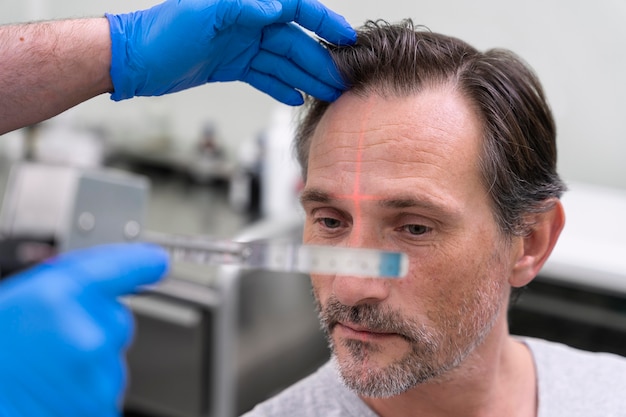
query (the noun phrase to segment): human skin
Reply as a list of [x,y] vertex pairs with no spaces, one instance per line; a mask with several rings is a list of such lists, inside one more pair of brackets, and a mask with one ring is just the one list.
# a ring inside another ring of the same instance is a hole
[[97,95],[112,91],[113,87],[109,73],[111,58],[111,48],[108,21],[104,18],[91,18],[87,19],[64,20],[15,25],[0,26],[0,55],[2,62],[0,69],[0,89],[2,96],[0,103],[0,134],[47,119]]
[[[478,161],[483,129],[465,98],[448,86],[439,86],[405,98],[383,98],[373,94],[363,97],[348,92],[330,106],[313,135],[306,182],[302,197],[305,213],[304,242],[311,244],[380,248],[407,253],[410,259],[409,276],[398,280],[379,280],[348,276],[312,276],[314,294],[323,312],[331,299],[345,306],[373,305],[382,311],[396,311],[394,319],[413,324],[437,349],[419,359],[440,373],[401,393],[387,398],[361,397],[381,416],[427,415],[432,416],[536,416],[536,391],[533,361],[527,347],[509,337],[506,316],[509,287],[525,285],[534,277],[552,249],[564,222],[561,206],[557,201],[552,210],[535,216],[533,229],[528,236],[505,238],[498,229],[488,194],[480,179]],[[356,324],[343,317],[341,321],[328,328],[334,355],[344,376],[357,386],[404,357],[419,343],[388,329],[372,329],[366,324]]]

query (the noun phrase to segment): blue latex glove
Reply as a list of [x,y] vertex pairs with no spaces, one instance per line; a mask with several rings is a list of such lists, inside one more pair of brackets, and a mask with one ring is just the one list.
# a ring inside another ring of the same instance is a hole
[[117,296],[135,292],[139,286],[155,282],[165,273],[168,261],[165,252],[158,247],[144,244],[119,244],[99,247],[68,253],[0,283],[0,416],[13,417],[111,417],[118,416],[126,379],[124,352],[133,334],[133,322],[131,312],[117,300]]
[[168,0],[147,10],[121,15],[106,15],[110,22],[112,45],[111,75],[114,87],[111,99],[120,100],[138,96],[152,96],[175,92],[210,82],[223,81],[243,81],[289,105],[298,105],[304,102],[299,90],[323,100],[331,101],[337,98],[345,87],[327,50],[294,23],[312,31],[331,43],[350,44],[356,40],[356,33],[344,19],[315,0]]

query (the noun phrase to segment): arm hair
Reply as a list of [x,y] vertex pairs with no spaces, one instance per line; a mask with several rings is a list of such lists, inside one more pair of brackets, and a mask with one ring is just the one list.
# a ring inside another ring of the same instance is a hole
[[113,87],[110,77],[111,45],[108,22],[105,18],[92,18],[88,19],[64,20],[0,26],[0,134],[45,120],[97,95],[112,91]]

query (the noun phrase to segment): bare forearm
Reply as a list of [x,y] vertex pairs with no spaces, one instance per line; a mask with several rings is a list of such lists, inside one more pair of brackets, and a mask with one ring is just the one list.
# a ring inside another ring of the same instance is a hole
[[0,134],[47,119],[95,96],[113,90],[109,73],[111,56],[109,28],[106,18],[57,21],[0,26]]

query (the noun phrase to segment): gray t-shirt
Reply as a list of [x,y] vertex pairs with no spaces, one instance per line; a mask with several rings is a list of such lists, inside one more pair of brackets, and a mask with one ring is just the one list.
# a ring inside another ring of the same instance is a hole
[[[610,354],[585,352],[560,344],[532,338],[520,338],[531,349],[537,369],[539,406],[538,417],[626,417],[626,358]],[[295,417],[379,417],[360,398],[342,384],[333,366],[328,362],[315,373],[300,381],[276,396],[259,405],[242,417]]]

